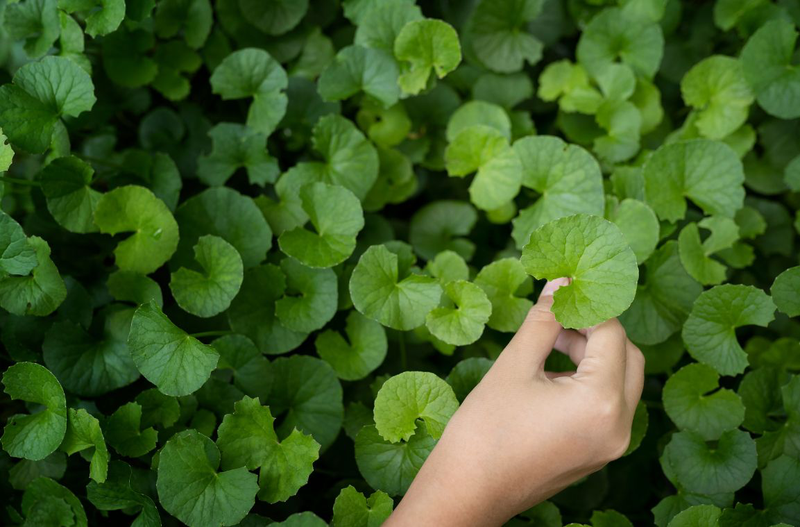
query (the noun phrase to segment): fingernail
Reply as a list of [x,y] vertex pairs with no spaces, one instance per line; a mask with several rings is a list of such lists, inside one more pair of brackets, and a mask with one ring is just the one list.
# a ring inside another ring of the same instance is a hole
[[546,283],[539,297],[549,296],[553,296],[556,290],[563,286],[569,285],[570,281],[569,278],[561,277]]

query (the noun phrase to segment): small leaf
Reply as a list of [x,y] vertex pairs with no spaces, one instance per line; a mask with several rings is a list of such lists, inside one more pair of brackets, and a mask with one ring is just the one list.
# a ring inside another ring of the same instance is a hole
[[331,269],[314,269],[306,266],[291,258],[285,258],[281,263],[281,268],[286,278],[286,294],[275,302],[275,313],[283,326],[292,331],[306,334],[322,328],[333,317],[337,310],[338,294],[336,275]]
[[353,45],[341,49],[322,73],[318,81],[319,93],[325,101],[338,101],[352,97],[360,92],[372,97],[378,101],[386,108],[393,106],[398,100],[400,93],[398,85],[398,72],[396,63],[390,53],[383,50]]
[[349,485],[341,490],[333,505],[333,527],[369,527],[381,525],[392,513],[394,506],[393,500],[385,493],[381,491],[376,491],[368,498],[356,490],[353,486]]
[[105,426],[107,441],[119,455],[130,457],[140,457],[155,449],[158,437],[157,431],[153,427],[142,428],[142,406],[136,402],[129,402],[116,410],[108,419]]
[[0,209],[0,275],[5,273],[22,276],[28,275],[38,265],[36,247],[29,242],[21,226],[10,216]]
[[83,409],[75,410],[70,407],[68,415],[68,427],[62,443],[59,448],[70,455],[90,449],[91,458],[90,471],[90,478],[98,483],[102,483],[106,480],[108,472],[109,455],[99,421]]
[[219,123],[208,132],[212,142],[212,150],[210,154],[198,157],[198,178],[209,186],[222,186],[240,168],[246,168],[249,183],[262,186],[268,183],[274,183],[278,176],[279,170],[277,161],[269,155],[266,145],[266,135],[243,125],[232,123]]
[[[33,236],[27,239],[27,243],[35,252],[35,259],[39,263],[28,276],[12,276],[0,277],[0,307],[18,316],[47,316],[57,309],[67,297],[66,287],[55,265],[50,258],[51,251],[47,242],[39,237]],[[22,251],[16,258],[12,258],[14,263],[12,268],[19,269],[23,262],[31,262],[29,258],[23,258],[28,251]]]
[[332,366],[341,380],[356,380],[364,378],[382,364],[386,356],[388,346],[385,331],[380,324],[369,319],[355,311],[351,311],[348,315],[345,329],[346,339],[339,332],[329,329],[319,334],[315,341],[315,347],[318,355]]
[[772,294],[774,302],[779,310],[791,317],[795,317],[800,315],[800,267],[792,267],[784,271],[776,277],[770,290]]
[[42,190],[47,201],[47,208],[59,224],[69,231],[79,233],[96,232],[97,228],[94,223],[94,213],[101,195],[98,191],[92,189],[90,185],[94,171],[90,165],[73,156],[55,159],[40,173],[39,177],[42,183]]
[[391,496],[397,496],[405,493],[424,462],[436,444],[436,440],[429,436],[424,427],[413,434],[408,442],[392,443],[382,438],[374,426],[369,425],[362,428],[355,439],[355,457],[360,473],[372,488],[385,492]]
[[456,68],[461,61],[461,49],[457,34],[454,28],[442,20],[434,19],[424,19],[409,22],[401,30],[394,43],[394,55],[401,64],[401,73],[399,79],[400,86],[405,93],[415,95],[426,87],[432,69],[440,80]]
[[449,344],[460,346],[471,344],[479,339],[492,312],[492,305],[484,292],[478,285],[462,280],[448,282],[444,287],[445,294],[452,303],[452,308],[449,302],[445,306],[436,308],[429,312],[426,318],[426,326],[435,337]]

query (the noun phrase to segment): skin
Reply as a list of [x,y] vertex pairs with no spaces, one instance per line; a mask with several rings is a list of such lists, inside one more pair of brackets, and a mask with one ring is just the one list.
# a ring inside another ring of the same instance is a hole
[[[397,508],[384,525],[388,527],[500,526],[517,514],[547,499],[581,478],[593,473],[624,454],[629,444],[633,415],[641,395],[644,379],[644,358],[639,349],[628,340],[621,324],[615,318],[583,331],[564,330],[550,310],[554,293],[568,279],[559,279],[548,283],[521,327],[484,378],[465,400],[449,422],[442,437],[424,464]],[[578,367],[574,372],[554,373],[544,371],[545,360],[553,349],[566,353]]]

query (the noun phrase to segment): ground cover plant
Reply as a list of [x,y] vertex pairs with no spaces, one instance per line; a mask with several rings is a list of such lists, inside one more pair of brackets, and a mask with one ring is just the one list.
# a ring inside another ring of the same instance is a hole
[[[59,526],[114,525],[377,526],[388,517],[453,414],[517,329],[545,280],[568,275],[573,282],[556,293],[553,313],[565,327],[584,328],[617,316],[647,357],[647,380],[625,457],[512,520],[509,525],[800,526],[800,270],[796,245],[800,222],[800,72],[796,44],[800,5],[792,0],[430,0],[8,0],[0,3],[0,351],[3,388],[0,486],[2,525]],[[554,351],[549,369],[573,369],[568,359]]]

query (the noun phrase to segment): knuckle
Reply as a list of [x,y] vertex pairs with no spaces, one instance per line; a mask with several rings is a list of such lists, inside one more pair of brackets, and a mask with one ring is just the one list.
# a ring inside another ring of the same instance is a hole
[[526,322],[533,322],[542,323],[540,322],[552,323],[556,322],[555,316],[550,309],[550,305],[542,305],[539,303],[530,308],[526,317]]

